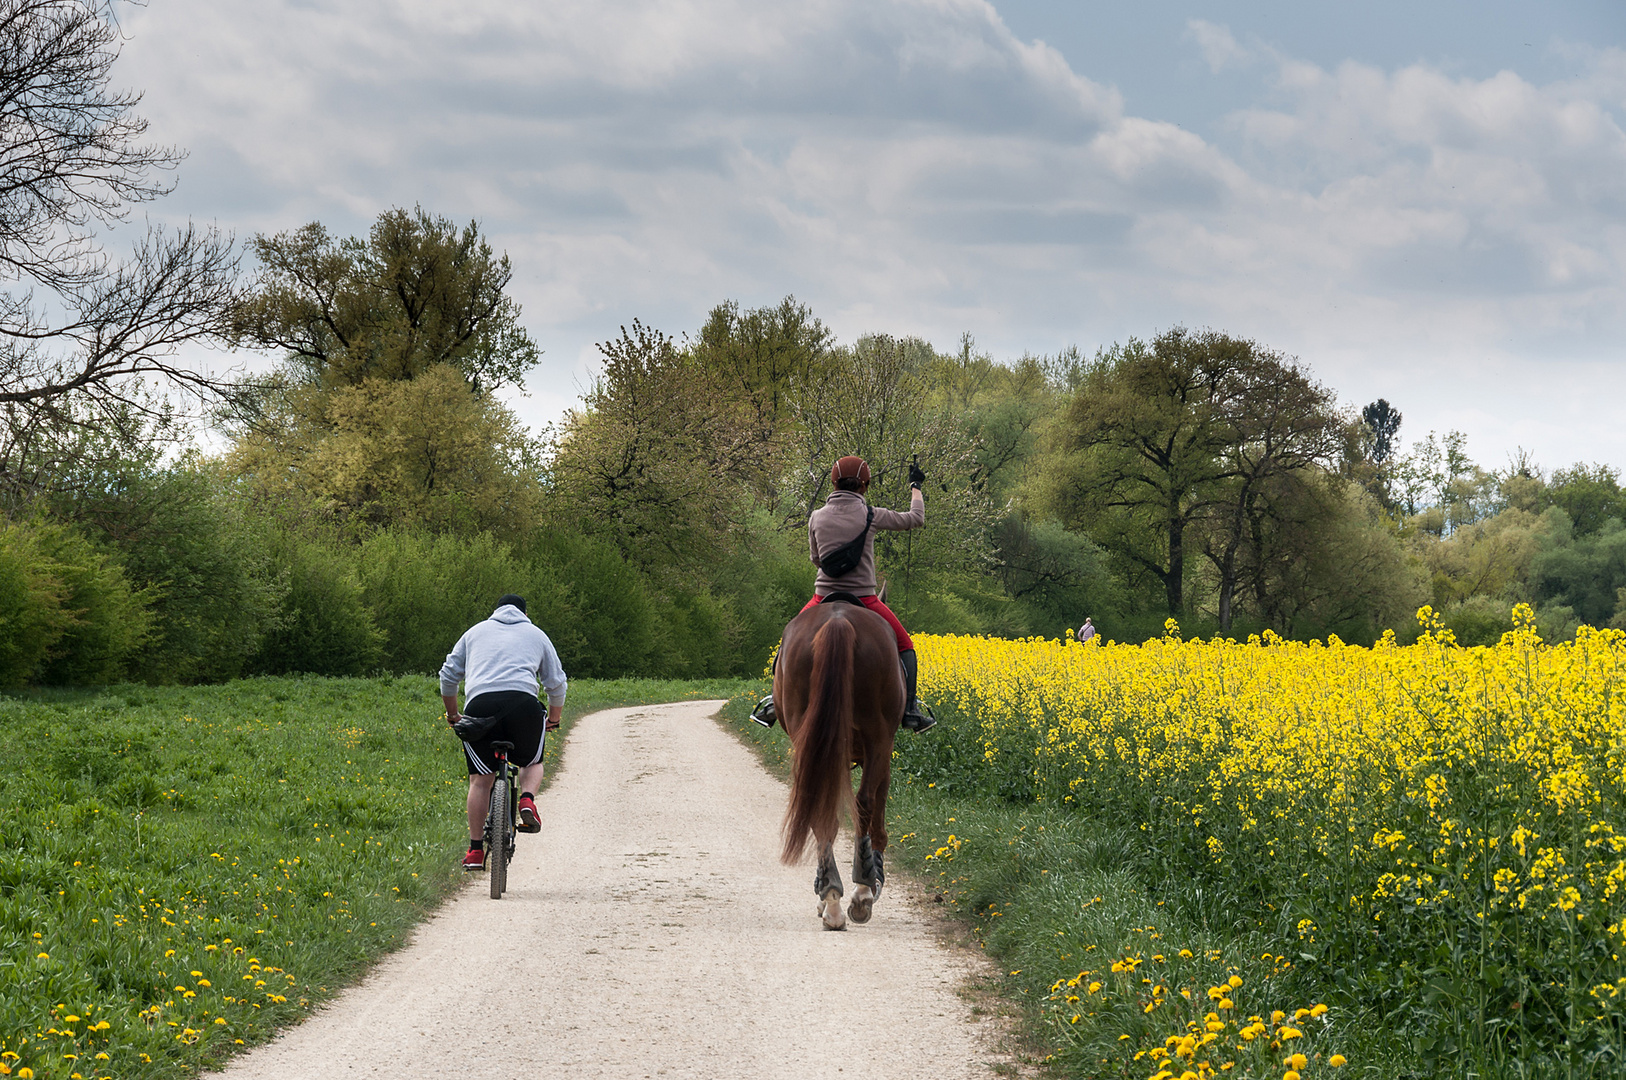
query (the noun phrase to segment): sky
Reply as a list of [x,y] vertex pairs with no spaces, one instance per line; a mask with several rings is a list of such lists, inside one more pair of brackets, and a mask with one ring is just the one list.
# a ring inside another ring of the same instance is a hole
[[362,234],[379,211],[411,205],[479,226],[511,258],[522,321],[545,354],[514,407],[533,428],[557,421],[591,381],[599,343],[636,318],[674,335],[695,330],[721,300],[759,307],[794,294],[846,341],[868,332],[920,335],[947,352],[967,333],[994,359],[1098,348],[1179,325],[1222,330],[1298,357],[1351,409],[1383,396],[1404,413],[1403,441],[1456,428],[1482,466],[1502,468],[1521,447],[1549,469],[1584,460],[1626,465],[1626,10],[1617,0],[1376,0],[1352,4],[1061,0],[310,0],[155,0],[121,10],[127,41],[115,77],[141,92],[152,138],[187,149],[174,194],[144,209],[149,220],[213,222],[243,238],[320,221],[338,234]]

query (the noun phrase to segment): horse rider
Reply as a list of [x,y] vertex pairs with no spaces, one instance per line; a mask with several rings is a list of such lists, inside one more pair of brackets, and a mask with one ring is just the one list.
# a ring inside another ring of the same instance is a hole
[[[818,568],[813,596],[801,611],[805,611],[835,593],[850,594],[889,623],[896,637],[905,678],[907,699],[902,726],[919,733],[936,725],[936,718],[917,701],[918,661],[913,641],[899,620],[878,595],[873,547],[876,530],[903,531],[924,527],[924,499],[921,486],[926,477],[916,462],[909,466],[911,508],[906,514],[869,505],[865,497],[871,476],[867,463],[858,456],[843,456],[834,464],[830,475],[835,488],[824,505],[809,516],[810,556]],[[845,572],[831,573],[831,556],[856,541],[861,541],[861,551],[855,565]],[[760,723],[771,727],[776,717],[771,693],[763,698],[751,715]]]
[[[496,724],[486,733],[464,744],[469,776],[467,811],[471,845],[462,865],[465,871],[477,872],[484,868],[483,829],[497,765],[490,743],[501,740],[514,744],[509,759],[519,765],[518,832],[541,831],[534,793],[543,776],[544,732],[558,728],[568,683],[556,651],[546,634],[528,620],[525,598],[509,593],[500,598],[491,616],[464,632],[440,669],[440,686],[449,726],[459,722],[457,691],[460,680],[466,685],[463,712],[470,717],[496,717]],[[547,691],[548,707],[545,715],[538,696],[539,685]]]

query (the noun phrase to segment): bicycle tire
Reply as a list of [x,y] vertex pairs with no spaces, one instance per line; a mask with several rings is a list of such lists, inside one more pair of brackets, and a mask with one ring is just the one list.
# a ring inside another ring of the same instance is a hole
[[506,886],[508,835],[511,819],[508,803],[509,793],[506,775],[500,774],[496,778],[492,789],[488,820],[489,833],[491,837],[487,853],[489,871],[490,895],[491,899],[501,899]]

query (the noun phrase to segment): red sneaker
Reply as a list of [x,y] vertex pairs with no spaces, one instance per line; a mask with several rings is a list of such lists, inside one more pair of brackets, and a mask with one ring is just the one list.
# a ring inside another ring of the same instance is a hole
[[485,868],[485,857],[483,849],[470,848],[464,859],[462,865],[465,872],[479,872]]
[[533,798],[529,795],[522,795],[518,802],[518,811],[520,823],[516,829],[521,832],[535,833],[540,831],[540,817]]

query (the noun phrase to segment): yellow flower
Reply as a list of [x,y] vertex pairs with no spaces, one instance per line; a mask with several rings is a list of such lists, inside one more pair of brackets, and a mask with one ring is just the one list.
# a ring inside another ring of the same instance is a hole
[[1283,1063],[1290,1068],[1296,1070],[1302,1070],[1308,1066],[1308,1058],[1303,1053],[1296,1053],[1285,1058]]
[[1340,1067],[1346,1064],[1346,1058],[1340,1054],[1333,1054],[1328,1060],[1328,1064],[1333,1067]]
[[1301,1080],[1300,1072],[1290,1069],[1284,1073],[1283,1080]]

